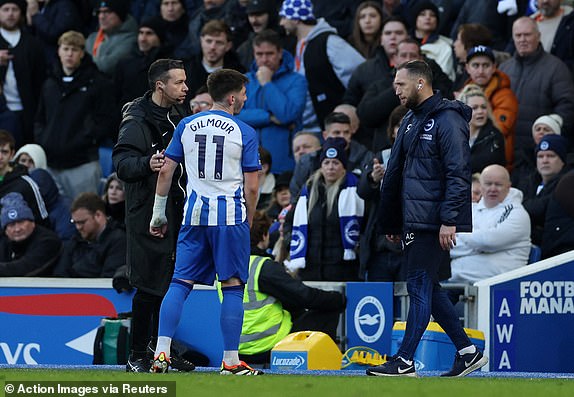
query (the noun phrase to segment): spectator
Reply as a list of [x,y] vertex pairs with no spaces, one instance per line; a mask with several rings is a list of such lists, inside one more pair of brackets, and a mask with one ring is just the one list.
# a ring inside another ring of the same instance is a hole
[[434,60],[441,68],[444,73],[453,81],[455,80],[454,64],[452,46],[452,40],[438,33],[439,19],[438,7],[430,1],[423,1],[418,4],[413,12],[414,20],[412,24],[413,31],[411,35],[415,39],[420,42],[422,53],[429,58]]
[[[406,270],[402,256],[402,247],[400,243],[395,243],[387,239],[385,235],[381,234],[377,225],[377,210],[380,197],[380,188],[391,150],[386,149],[381,151],[376,151],[372,161],[361,174],[357,190],[358,195],[365,201],[367,217],[365,229],[361,234],[361,238],[359,246],[360,274],[361,279],[368,281],[385,281],[389,282],[406,280]],[[391,112],[389,124],[387,128],[387,135],[392,145],[395,141],[397,132],[404,116],[408,110],[405,106],[400,105]]]
[[158,59],[167,57],[169,53],[169,48],[165,45],[166,37],[166,24],[160,17],[152,17],[146,19],[140,23],[137,38],[138,53],[119,61],[114,74],[114,83],[116,90],[116,96],[120,109],[127,103],[145,94],[149,87],[149,83],[147,79],[147,72],[151,64]]
[[[391,112],[400,104],[395,92],[392,82],[393,78],[392,74],[387,77],[385,77],[372,83],[358,106],[357,111],[361,121],[365,126],[375,128],[371,146],[375,150],[380,150],[388,147],[389,143],[384,132]],[[413,39],[407,38],[399,43],[395,59],[397,65],[414,60],[424,60],[429,66],[433,74],[433,87],[439,90],[444,97],[448,98],[452,98],[451,81],[441,69],[436,62],[423,56],[419,43]]]
[[106,215],[117,222],[117,223],[125,228],[125,193],[123,181],[119,179],[116,173],[112,173],[108,177],[105,184],[103,198],[105,205],[105,211]]
[[133,16],[137,23],[141,22],[145,19],[153,16],[157,16],[158,9],[160,8],[160,4],[161,0],[131,0],[130,3],[129,13]]
[[31,178],[37,184],[45,204],[51,229],[55,232],[61,240],[66,241],[70,239],[76,234],[76,230],[74,226],[70,221],[70,213],[71,199],[61,194],[57,185],[53,177],[47,169],[46,155],[42,147],[36,144],[28,144],[21,147],[14,155],[14,162],[26,167]]
[[271,221],[264,213],[257,211],[251,229],[251,249],[249,278],[245,286],[244,316],[241,336],[243,341],[239,344],[240,359],[259,364],[269,363],[271,350],[276,343],[292,332],[309,330],[323,332],[335,340],[339,314],[344,310],[346,301],[343,295],[336,291],[327,291],[307,286],[287,273],[282,265],[273,260],[266,252],[269,245],[269,228]]
[[243,73],[245,70],[239,61],[236,53],[233,49],[231,31],[225,22],[218,20],[213,20],[208,22],[202,27],[200,40],[201,53],[192,57],[189,61],[185,63],[187,80],[186,83],[189,89],[188,94],[188,100],[198,89],[206,84],[208,75],[213,72],[222,68],[233,69]]
[[304,77],[293,71],[293,58],[289,53],[281,48],[280,37],[275,31],[266,30],[257,34],[253,41],[253,48],[255,63],[247,75],[249,82],[247,86],[247,101],[238,118],[255,128],[259,135],[260,145],[270,152],[273,162],[273,166],[270,171],[276,174],[293,170],[295,164],[291,150],[292,134],[301,126],[307,88],[307,84]]
[[562,136],[549,134],[543,137],[536,149],[536,163],[537,171],[530,176],[527,180],[527,184],[521,185],[524,193],[524,200],[523,204],[531,219],[532,244],[541,245],[548,203],[560,179],[572,167],[567,162],[567,142]]
[[16,147],[19,147],[23,145],[23,139],[21,123],[19,116],[8,108],[6,100],[2,92],[2,87],[0,84],[0,129],[2,129],[10,132],[14,138],[16,142]]
[[[440,34],[448,37],[461,7],[465,0],[432,0],[432,3],[437,6],[439,14],[438,13],[439,25],[437,30]],[[411,16],[414,9],[422,2],[427,0],[401,0],[396,2],[401,4],[396,6],[393,12],[394,15],[399,15],[408,20]],[[383,3],[388,2],[387,0],[384,0]]]
[[274,221],[276,221],[281,211],[289,206],[291,202],[291,195],[289,189],[289,185],[292,174],[291,172],[286,172],[281,174],[275,178],[275,182],[271,197],[269,204],[265,210],[265,214],[270,217]]
[[[325,140],[331,137],[343,137],[347,143],[345,148],[347,161],[345,161],[347,171],[349,171],[359,176],[366,165],[370,163],[372,159],[372,153],[365,147],[359,143],[351,139],[350,119],[344,113],[330,113],[325,120],[325,130],[322,135],[323,139]],[[291,195],[293,200],[296,201],[303,186],[307,180],[316,170],[320,168],[320,156],[321,150],[306,154],[301,157],[295,168],[293,177],[290,184]]]
[[73,0],[26,0],[27,5],[26,10],[26,17],[27,25],[30,30],[43,45],[47,65],[51,65],[57,61],[57,42],[60,36],[67,31],[71,30],[80,31],[83,27],[81,23],[79,11],[76,4]]
[[[492,46],[492,34],[485,26],[475,23],[468,23],[459,26],[455,41],[453,43],[453,48],[456,62],[455,79],[453,89],[456,92],[460,91],[469,78],[468,74],[465,67],[468,53],[473,47],[481,45],[484,46]],[[496,62],[494,62],[498,65],[511,56],[506,53],[492,51],[495,52]],[[504,53],[504,57],[499,56]]]
[[487,166],[493,164],[506,165],[505,154],[505,144],[504,137],[495,125],[493,121],[492,111],[485,95],[480,87],[473,84],[468,84],[461,94],[459,100],[469,106],[472,110],[472,117],[469,123],[470,130],[469,143],[471,150],[471,173],[481,172]]
[[328,0],[313,0],[312,2],[315,14],[318,18],[324,18],[326,22],[335,28],[341,37],[347,37],[351,34],[353,17],[355,14],[359,2],[355,0],[339,0],[335,2]]
[[338,113],[342,113],[348,116],[350,120],[350,125],[352,138],[357,138],[357,133],[361,130],[360,121],[357,114],[355,106],[348,104],[343,103],[336,106],[333,110],[333,112]]
[[480,181],[480,173],[475,173],[473,174],[472,174],[471,195],[471,201],[474,203],[478,203],[480,200],[482,196],[481,186]]
[[271,173],[272,163],[272,158],[271,153],[261,146],[259,146],[259,155],[261,168],[258,172],[258,193],[257,209],[260,210],[267,207],[271,201],[271,197],[275,184],[275,177],[273,173]]
[[383,15],[382,9],[380,3],[370,0],[361,3],[356,10],[354,19],[352,32],[348,39],[349,43],[366,59],[373,57],[377,49],[380,45],[380,39],[382,31]]
[[569,5],[561,5],[561,0],[536,0],[538,11],[529,16],[536,21],[540,34],[540,41],[545,52],[549,53],[561,59],[568,67],[573,74],[574,72],[574,50],[571,45],[574,41],[574,17],[573,8]]
[[[217,20],[223,22],[229,27],[228,18],[231,0],[203,0],[203,3],[197,11],[192,15],[188,25],[188,32],[186,37],[175,55],[182,58],[194,57],[200,55],[202,50],[199,44],[203,35],[203,28],[208,22]],[[231,45],[233,39],[230,28],[228,40]]]
[[383,0],[382,3],[382,7],[384,18],[385,19],[394,15],[396,10],[400,5],[401,1],[399,0]]
[[482,89],[490,105],[496,125],[504,135],[505,145],[505,155],[507,167],[511,171],[514,158],[514,147],[515,127],[518,111],[518,101],[510,87],[511,85],[509,77],[507,75],[496,68],[494,51],[486,46],[475,46],[469,50],[466,62],[466,70],[469,76],[466,84],[476,84]]
[[25,16],[26,2],[22,0],[1,0],[0,5],[0,74],[2,85],[2,92],[7,104],[8,109],[17,115],[22,129],[23,143],[30,143],[34,141],[33,124],[34,116],[36,112],[41,89],[46,73],[44,51],[41,43],[27,31],[21,28],[21,22]]
[[297,164],[303,155],[321,150],[321,144],[319,139],[315,133],[306,131],[299,131],[294,135],[292,142],[292,150],[295,163]]
[[125,264],[126,256],[126,236],[124,228],[111,218],[107,217],[105,210],[106,204],[100,197],[93,193],[82,193],[73,201],[71,208],[71,219],[79,234],[64,246],[64,251],[53,274],[60,277],[109,278],[113,277],[117,269]]
[[450,250],[452,275],[449,282],[473,284],[478,281],[527,265],[531,245],[530,240],[530,220],[528,214],[522,205],[522,193],[517,189],[511,187],[508,171],[504,167],[497,165],[492,165],[485,168],[481,174],[480,179],[482,198],[478,204],[473,204],[473,229],[471,233],[456,233],[457,245]]
[[33,213],[21,194],[16,192],[12,192],[3,196],[0,200],[1,207],[0,216],[1,226],[4,234],[0,239],[0,277],[6,277],[23,276],[21,277],[44,276],[51,274],[52,268],[60,256],[62,249],[62,243],[54,232],[36,223]]
[[455,39],[460,25],[472,23],[477,23],[486,27],[492,33],[493,43],[477,43],[472,46],[482,44],[491,46],[497,50],[503,50],[507,47],[508,39],[511,35],[511,25],[517,15],[516,2],[512,1],[505,1],[500,3],[510,4],[514,3],[514,7],[513,11],[506,9],[498,11],[499,0],[483,0],[479,1],[473,0],[464,0],[464,4],[460,8],[457,18],[451,29],[450,37]]
[[188,33],[189,18],[184,4],[184,0],[161,0],[160,11],[160,16],[159,16],[164,23],[165,29],[165,39],[162,44],[172,52],[177,58],[185,58],[189,57],[189,54],[182,53],[181,48],[184,43]]
[[208,91],[206,86],[202,86],[196,91],[195,96],[191,99],[190,103],[190,107],[192,114],[196,114],[203,111],[210,110],[213,105],[213,100],[210,95]]
[[[524,189],[524,183],[528,184],[528,181],[532,174],[536,174],[536,158],[530,152],[520,151],[516,159],[511,176],[512,185],[520,189]],[[538,145],[544,136],[550,134],[561,135],[563,120],[561,116],[557,114],[549,114],[538,117],[534,122],[532,126],[532,138],[535,145]]]
[[574,171],[570,171],[561,177],[549,201],[546,211],[542,242],[541,246],[542,252],[542,260],[574,249]]
[[237,53],[242,64],[246,70],[250,70],[254,59],[253,52],[253,40],[256,34],[268,29],[276,31],[280,34],[281,47],[292,55],[295,54],[296,38],[292,36],[286,35],[283,29],[279,25],[277,5],[275,0],[250,0],[246,7],[246,11],[249,23],[251,27],[252,31],[244,42],[237,47]]
[[310,0],[284,0],[280,12],[281,24],[289,34],[297,37],[295,70],[306,77],[308,85],[305,108],[303,115],[303,128],[310,131],[320,131],[326,116],[339,104],[354,70],[364,59],[357,51],[344,40],[335,33],[338,32],[321,17],[318,21],[313,14],[313,7]]
[[14,139],[10,133],[0,129],[0,199],[10,193],[15,192],[21,194],[34,216],[35,222],[44,226],[49,226],[48,213],[43,199],[38,186],[28,175],[27,168],[18,164],[13,164],[9,163],[14,156],[15,151],[14,149],[15,143]]
[[385,78],[392,78],[393,70],[394,66],[399,64],[395,60],[398,44],[408,37],[406,23],[398,17],[391,17],[383,21],[380,41],[380,45],[372,58],[358,65],[352,74],[342,101],[357,107],[365,94],[367,90],[373,82]]
[[98,30],[89,35],[86,42],[86,52],[90,55],[100,71],[111,77],[112,77],[119,60],[132,56],[136,49],[137,33],[137,23],[133,17],[128,14],[129,6],[129,2],[124,0],[103,0],[97,2],[96,10],[98,17]]
[[531,152],[534,145],[531,136],[531,127],[534,120],[541,115],[552,113],[559,114],[564,120],[564,135],[570,138],[574,124],[574,86],[570,72],[563,62],[554,56],[545,52],[540,44],[540,34],[535,21],[527,17],[520,17],[513,25],[513,38],[516,49],[514,57],[500,65],[500,70],[510,77],[512,90],[518,99],[519,105],[518,117],[516,125],[515,158],[519,151]]
[[303,280],[324,281],[358,281],[359,265],[356,250],[358,246],[364,211],[364,202],[356,192],[358,180],[355,175],[347,171],[346,140],[340,137],[325,140],[320,156],[320,167],[303,187],[295,209],[291,240],[290,261],[287,268]]
[[102,172],[99,160],[98,148],[101,141],[107,138],[116,125],[114,116],[114,103],[112,83],[97,70],[90,57],[84,56],[85,40],[81,33],[70,31],[63,34],[58,41],[58,55],[60,62],[43,86],[40,98],[40,104],[36,118],[35,131],[36,142],[42,146],[46,152],[51,173],[68,197],[75,197],[83,192],[97,192]]

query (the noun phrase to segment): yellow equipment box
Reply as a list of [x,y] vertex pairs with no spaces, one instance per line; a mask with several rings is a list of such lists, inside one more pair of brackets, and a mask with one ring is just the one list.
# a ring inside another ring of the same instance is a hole
[[299,331],[301,332],[291,333],[275,345],[271,352],[271,369],[290,370],[341,370],[342,354],[333,340],[326,333],[311,331]]

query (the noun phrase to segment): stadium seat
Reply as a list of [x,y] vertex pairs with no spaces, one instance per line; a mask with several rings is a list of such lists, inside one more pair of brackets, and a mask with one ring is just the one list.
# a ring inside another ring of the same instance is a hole
[[541,259],[541,249],[540,247],[536,245],[532,245],[531,248],[529,255],[528,264],[531,264],[537,262]]
[[106,178],[113,172],[112,153],[112,147],[100,146],[99,149],[99,159],[100,165],[102,169],[102,178]]

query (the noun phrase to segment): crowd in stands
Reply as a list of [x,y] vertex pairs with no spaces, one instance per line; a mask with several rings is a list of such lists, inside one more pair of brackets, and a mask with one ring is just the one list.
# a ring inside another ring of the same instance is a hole
[[[257,130],[260,145],[259,216],[272,220],[256,253],[271,257],[295,279],[319,281],[401,281],[405,279],[401,245],[386,238],[376,224],[380,190],[396,133],[408,109],[400,105],[393,83],[396,66],[415,59],[427,62],[433,73],[433,85],[447,100],[459,100],[473,110],[468,132],[473,176],[473,232],[459,234],[457,246],[451,251],[452,282],[471,283],[527,264],[532,244],[541,247],[543,259],[574,249],[574,12],[571,1],[549,0],[344,0],[0,0],[0,223],[4,233],[0,239],[0,276],[116,277],[118,290],[130,289],[125,273],[126,239],[126,213],[123,178],[133,178],[120,163],[117,174],[103,175],[99,148],[116,146],[120,129],[150,122],[144,113],[155,111],[135,99],[149,94],[148,68],[155,60],[166,57],[184,61],[187,99],[169,115],[171,125],[152,126],[159,130],[175,127],[182,118],[209,109],[213,102],[205,86],[208,75],[221,68],[231,68],[247,75],[247,102],[237,117]],[[130,148],[119,143],[128,162]],[[136,214],[140,222],[151,214]],[[140,170],[147,174],[147,163]]]

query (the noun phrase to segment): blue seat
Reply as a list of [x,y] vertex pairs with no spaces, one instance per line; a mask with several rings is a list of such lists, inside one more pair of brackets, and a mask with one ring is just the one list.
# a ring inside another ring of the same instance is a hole
[[107,178],[110,174],[114,172],[112,160],[112,147],[100,146],[99,149],[99,159],[100,165],[102,169],[102,177]]
[[540,261],[542,252],[541,253],[541,248],[538,246],[533,244],[531,247],[531,249],[529,255],[528,264],[531,264]]

